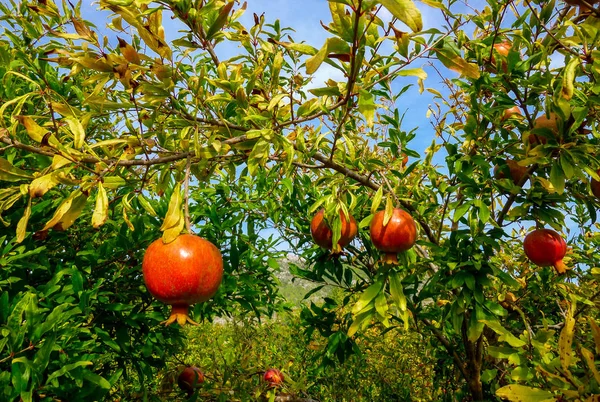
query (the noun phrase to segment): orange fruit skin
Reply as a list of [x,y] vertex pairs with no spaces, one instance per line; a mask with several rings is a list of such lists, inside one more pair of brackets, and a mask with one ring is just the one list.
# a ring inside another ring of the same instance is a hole
[[[590,184],[591,190],[594,196],[598,199],[600,199],[600,182],[592,178]],[[600,170],[596,173],[600,174]]]
[[[518,162],[510,159],[506,161],[508,166],[510,174],[511,179],[515,185],[518,184],[527,171],[527,167],[518,165]],[[497,165],[494,170],[494,174],[497,179],[502,179],[506,178],[505,174]]]
[[417,236],[417,231],[415,222],[409,213],[399,208],[395,208],[391,218],[386,226],[383,226],[385,211],[380,211],[375,214],[370,225],[370,235],[373,245],[379,250],[385,253],[397,253],[405,251],[409,249],[415,244]]
[[[312,237],[316,244],[323,248],[332,249],[333,233],[324,218],[325,209],[320,209],[312,219],[310,227]],[[358,233],[358,228],[356,220],[350,215],[349,222],[340,210],[341,228],[341,236],[338,242],[339,249],[347,246]]]
[[170,305],[188,305],[209,300],[217,291],[221,283],[223,275],[223,260],[219,249],[209,241],[198,236],[189,234],[182,234],[170,243],[164,244],[162,239],[158,239],[151,244],[146,251],[142,264],[144,280],[149,291],[157,300]]

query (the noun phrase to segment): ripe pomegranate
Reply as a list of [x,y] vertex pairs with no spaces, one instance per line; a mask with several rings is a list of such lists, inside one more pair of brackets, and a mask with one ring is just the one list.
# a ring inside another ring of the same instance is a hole
[[[510,176],[514,184],[517,185],[525,175],[528,169],[524,166],[520,166],[517,161],[509,159],[506,162]],[[498,179],[502,179],[506,178],[505,172],[497,166],[496,166],[494,170],[494,176]]]
[[[551,131],[554,136],[558,136],[559,132],[558,120],[558,116],[554,113],[550,113],[548,117],[544,114],[535,119],[533,126],[534,129],[546,129]],[[542,144],[546,144],[548,140],[545,136],[533,134],[529,134],[528,140],[531,145]]]
[[[493,53],[498,53],[502,58],[506,58],[508,55],[512,47],[512,45],[509,41],[505,41],[500,43],[494,43],[493,48],[492,55],[490,61],[492,66],[496,67],[496,59]],[[504,59],[501,63],[501,67],[502,71],[506,73],[508,71],[508,67],[507,63]]]
[[358,230],[357,221],[349,214],[349,222],[346,218],[342,211],[340,211],[341,227],[341,236],[336,246],[334,248],[332,244],[333,233],[324,218],[325,209],[320,209],[312,219],[310,227],[312,236],[316,244],[324,248],[331,249],[333,253],[339,253],[343,247],[347,246],[357,234]]
[[198,388],[200,384],[204,382],[204,375],[202,371],[198,368],[193,366],[188,366],[179,374],[177,382],[179,387],[190,395],[194,392],[194,389]]
[[284,379],[284,377],[280,370],[273,368],[269,368],[271,369],[266,370],[263,376],[264,381],[268,382],[272,388],[273,387],[279,386],[279,384],[283,383]]
[[416,225],[410,214],[400,208],[394,208],[392,216],[386,226],[383,225],[385,211],[380,211],[375,214],[370,225],[370,236],[374,246],[384,253],[384,257],[383,262],[389,264],[398,264],[397,253],[405,251],[409,249],[415,244],[417,235]]
[[[600,181],[598,181],[592,178],[590,184],[591,190],[593,194],[596,198],[600,199]],[[600,176],[600,170],[599,170],[597,172]]]
[[512,107],[504,110],[501,119],[502,122],[516,116],[522,116],[522,114],[518,106],[514,106]]
[[402,167],[406,167],[407,164],[409,159],[408,155],[404,153],[402,153]]
[[562,260],[566,254],[567,248],[565,240],[556,232],[550,229],[536,229],[526,236],[523,244],[525,253],[530,260],[535,264],[542,267],[553,266],[559,274],[564,274],[568,268]]
[[172,306],[171,316],[165,321],[165,326],[177,321],[181,326],[188,322],[195,324],[188,315],[188,307],[195,303],[207,301],[216,293],[222,280],[223,272],[223,260],[220,252],[214,244],[198,236],[189,234],[182,234],[170,243],[166,244],[160,238],[153,242],[146,251],[142,265],[144,280],[149,292],[157,299]]

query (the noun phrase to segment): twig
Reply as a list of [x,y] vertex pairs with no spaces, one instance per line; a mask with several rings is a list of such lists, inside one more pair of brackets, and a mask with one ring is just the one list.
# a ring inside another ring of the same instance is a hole
[[186,230],[188,234],[193,234],[191,227],[190,217],[189,210],[189,186],[191,167],[191,161],[192,161],[190,152],[188,153],[185,173],[184,186],[184,214],[185,224]]

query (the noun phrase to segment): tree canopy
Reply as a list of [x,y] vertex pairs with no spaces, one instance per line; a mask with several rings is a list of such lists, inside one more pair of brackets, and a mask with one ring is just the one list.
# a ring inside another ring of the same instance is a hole
[[[146,386],[185,339],[178,326],[161,327],[166,307],[147,294],[140,268],[145,248],[158,237],[168,244],[183,232],[193,232],[215,243],[225,258],[225,278],[216,296],[192,308],[197,321],[237,315],[265,318],[289,308],[279,294],[276,274],[286,254],[296,255],[301,263],[289,264],[292,274],[324,288],[337,288],[342,296],[303,304],[300,315],[307,336],[317,333],[327,340],[321,358],[324,366],[343,362],[359,350],[357,341],[369,327],[434,337],[440,358],[451,362],[460,381],[447,400],[593,401],[600,397],[598,304],[599,234],[596,213],[599,204],[600,10],[596,1],[495,1],[329,0],[330,20],[320,22],[328,37],[315,48],[277,21],[255,13],[250,27],[240,23],[247,3],[221,0],[100,0],[98,7],[111,13],[106,35],[82,14],[80,2],[12,1],[2,3],[0,47],[0,264],[0,355],[2,400],[44,400],[135,399],[139,393],[159,398]],[[382,209],[386,226],[396,207],[413,217],[419,232],[415,246],[398,254],[398,264],[387,264],[369,236],[369,224]],[[522,247],[525,235],[534,229],[551,228],[567,241],[566,271],[528,259]],[[350,214],[358,222],[358,236],[343,251],[322,249],[311,239],[310,220],[322,208],[336,245]],[[410,113],[421,99],[432,99],[426,116],[431,127],[410,126]],[[315,74],[326,66],[340,72],[344,79],[315,82]],[[165,20],[176,20],[182,30],[165,36]],[[422,9],[438,16],[434,26],[423,26]],[[222,57],[224,47],[237,50],[232,57]]]

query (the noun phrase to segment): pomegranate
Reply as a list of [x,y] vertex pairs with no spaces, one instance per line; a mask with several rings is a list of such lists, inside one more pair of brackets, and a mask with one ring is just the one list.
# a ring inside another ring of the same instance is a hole
[[349,214],[349,222],[341,210],[340,212],[341,226],[341,236],[336,246],[332,247],[332,241],[333,233],[324,218],[325,209],[320,209],[312,219],[310,227],[312,236],[316,244],[324,248],[331,249],[333,253],[339,253],[343,247],[347,246],[357,234],[358,230],[357,224],[354,218]]
[[[535,119],[533,126],[534,129],[546,129],[551,131],[554,136],[559,135],[558,116],[554,113],[550,113],[548,117],[544,114]],[[549,139],[545,136],[533,134],[529,134],[528,140],[531,145],[546,144]]]
[[[598,199],[600,199],[600,182],[592,178],[591,179],[590,185],[593,195]],[[597,172],[600,176],[600,170],[599,170]]]
[[[503,59],[507,57],[512,47],[512,43],[505,41],[501,43],[495,43],[493,46],[493,50],[491,58],[491,62],[492,66],[496,67],[496,59],[493,53],[498,53]],[[502,71],[506,73],[508,71],[508,67],[507,62],[504,60],[501,62],[501,67]]]
[[179,387],[190,395],[194,392],[194,389],[198,388],[200,384],[204,382],[204,375],[202,371],[198,368],[193,366],[188,366],[179,374],[177,382]]
[[405,251],[409,249],[415,244],[417,235],[416,225],[410,214],[400,208],[394,208],[392,216],[386,226],[383,225],[385,211],[380,211],[375,214],[370,225],[370,236],[374,246],[385,254],[382,262],[390,264],[398,264],[397,253]]
[[[510,177],[515,185],[517,185],[525,175],[528,169],[524,166],[520,166],[517,161],[510,159],[506,161]],[[497,166],[496,166],[494,170],[494,176],[498,179],[502,179],[506,178],[505,172]]]
[[273,368],[269,368],[271,369],[266,370],[263,376],[264,381],[268,382],[269,383],[271,387],[275,387],[282,383],[284,381],[284,377],[280,370]]
[[565,240],[556,232],[550,229],[536,229],[527,235],[523,243],[525,253],[530,260],[535,264],[542,267],[553,266],[559,274],[564,274],[568,268],[562,260],[566,254],[567,248]]
[[149,291],[156,299],[172,306],[171,316],[165,321],[165,326],[177,321],[181,326],[188,322],[195,324],[188,315],[188,307],[195,303],[207,301],[216,293],[222,280],[223,272],[223,260],[220,252],[214,244],[198,236],[189,234],[179,235],[173,242],[167,244],[163,243],[162,239],[158,239],[149,246],[144,256],[142,265],[144,280]]
[[407,164],[409,159],[408,155],[404,153],[401,154],[402,158],[402,167],[406,167]]
[[502,123],[503,122],[513,117],[520,116],[522,116],[522,114],[519,107],[518,106],[514,106],[512,107],[504,110],[501,119]]

